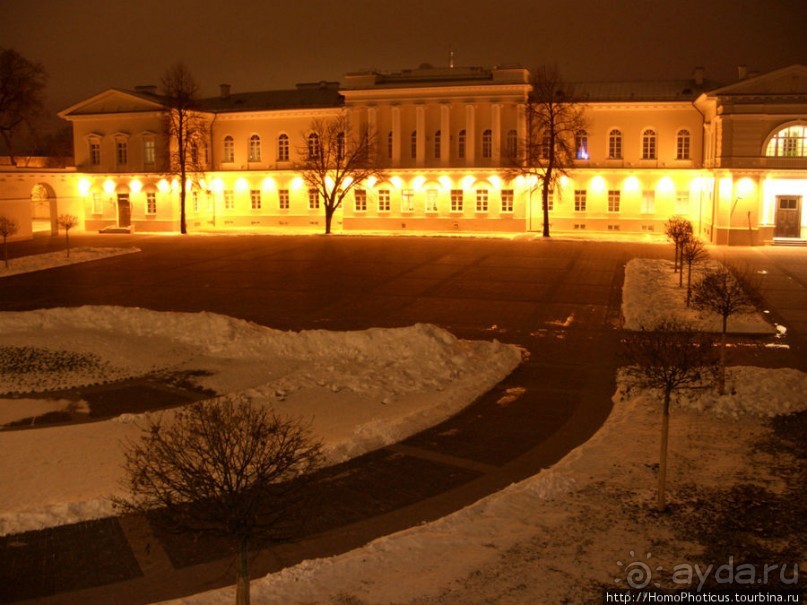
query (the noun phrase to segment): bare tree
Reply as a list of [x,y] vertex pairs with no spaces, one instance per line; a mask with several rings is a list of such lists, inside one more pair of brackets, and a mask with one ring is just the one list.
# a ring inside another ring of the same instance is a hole
[[[691,237],[684,242],[681,251],[681,255],[682,263],[685,262],[687,266],[687,285],[686,306],[689,307],[691,303],[692,285],[692,270],[694,265],[699,263],[708,258],[708,252],[704,243],[699,238]],[[681,286],[681,281],[683,274],[683,268],[679,277],[679,286]]]
[[726,348],[728,319],[735,314],[753,311],[760,303],[760,294],[759,285],[749,272],[733,267],[722,265],[717,268],[707,270],[702,280],[693,287],[693,303],[695,307],[712,311],[720,316],[722,320],[720,351],[720,370],[718,384],[720,395],[725,394]]
[[66,254],[68,258],[70,255],[70,251],[69,230],[80,223],[77,216],[69,214],[63,214],[58,216],[57,223],[65,231],[66,245]]
[[659,323],[654,329],[631,334],[626,340],[625,349],[629,365],[626,369],[631,387],[660,391],[663,403],[657,499],[657,507],[660,512],[666,509],[666,486],[670,407],[671,401],[681,391],[708,388],[713,385],[715,368],[714,349],[711,337],[705,333],[693,331],[688,325],[672,320]]
[[321,444],[311,439],[308,427],[299,421],[279,418],[269,411],[242,398],[224,398],[216,400],[197,402],[181,408],[169,424],[160,419],[148,421],[139,442],[129,442],[125,460],[129,498],[115,500],[116,505],[126,512],[144,514],[175,531],[219,537],[229,540],[238,554],[236,605],[249,605],[249,547],[273,537],[275,529],[300,506],[301,490],[311,473],[321,462]]
[[17,233],[19,229],[18,225],[16,221],[0,214],[0,235],[3,239],[3,252],[5,267],[9,267],[7,244],[7,239]]
[[162,100],[166,107],[164,114],[165,130],[168,141],[168,173],[179,179],[180,203],[180,230],[182,234],[187,233],[186,205],[188,182],[198,187],[205,169],[203,149],[209,144],[208,120],[199,108],[199,86],[186,66],[180,62],[167,69],[161,80]]
[[525,136],[516,149],[508,149],[508,161],[511,166],[509,171],[527,178],[531,194],[540,187],[542,204],[543,237],[550,237],[549,212],[549,197],[562,176],[566,175],[579,154],[587,155],[587,149],[578,146],[587,127],[583,104],[577,99],[572,85],[564,81],[556,66],[541,66],[531,74],[531,88],[525,107]]
[[0,134],[8,150],[12,165],[16,165],[14,141],[23,127],[27,127],[30,131],[34,132],[36,121],[44,114],[44,90],[47,77],[43,66],[28,60],[12,49],[0,49]]
[[358,128],[353,126],[346,113],[342,112],[338,117],[327,119],[314,119],[311,123],[308,132],[302,134],[302,140],[298,147],[298,157],[302,159],[295,163],[295,169],[299,171],[310,189],[316,190],[323,203],[325,215],[325,233],[330,234],[333,215],[351,190],[362,186],[362,183],[371,178],[378,180],[385,178],[385,174],[380,167],[376,153],[376,133],[371,131],[366,125]]
[[[681,217],[671,217],[665,225],[665,233],[668,239],[674,243],[675,249],[674,272],[679,271],[682,267],[681,251],[685,242],[692,237],[693,232],[693,228],[690,221]],[[681,279],[679,276],[679,287],[681,284]]]

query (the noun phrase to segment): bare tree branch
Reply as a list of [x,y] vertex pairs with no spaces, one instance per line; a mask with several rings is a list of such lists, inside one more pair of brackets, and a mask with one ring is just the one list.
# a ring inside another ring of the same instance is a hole
[[16,165],[14,141],[23,127],[27,127],[32,133],[35,129],[36,123],[44,113],[44,92],[47,76],[43,66],[28,60],[12,49],[0,49],[0,135],[5,143],[10,156],[12,165]]

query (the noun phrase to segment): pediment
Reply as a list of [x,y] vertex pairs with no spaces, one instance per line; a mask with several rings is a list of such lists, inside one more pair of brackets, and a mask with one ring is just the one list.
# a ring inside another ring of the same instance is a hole
[[164,105],[160,103],[159,98],[119,89],[110,89],[59,112],[59,116],[66,119],[74,116],[159,111],[164,110]]
[[807,95],[807,66],[796,64],[777,70],[749,78],[709,92],[708,96],[766,96],[789,95]]

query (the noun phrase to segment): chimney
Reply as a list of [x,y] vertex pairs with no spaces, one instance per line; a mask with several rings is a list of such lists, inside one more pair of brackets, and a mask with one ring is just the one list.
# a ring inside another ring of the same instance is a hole
[[220,97],[224,99],[229,98],[230,94],[230,88],[231,88],[230,84],[220,84]]
[[748,76],[748,70],[746,65],[739,65],[737,69],[738,71],[738,78],[740,81],[745,80]]
[[698,86],[702,86],[704,82],[704,75],[705,71],[704,67],[699,66],[694,68],[693,73],[693,78],[694,84]]

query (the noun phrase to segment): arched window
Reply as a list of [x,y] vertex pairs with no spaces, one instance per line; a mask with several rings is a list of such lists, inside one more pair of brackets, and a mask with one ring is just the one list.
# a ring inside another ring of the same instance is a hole
[[506,140],[506,144],[507,154],[509,158],[516,158],[518,155],[518,138],[516,130],[509,130],[507,134]]
[[279,134],[277,141],[277,161],[282,162],[289,161],[289,138],[287,134]]
[[654,130],[650,129],[645,129],[642,134],[642,159],[649,160],[653,160],[657,158],[656,143],[656,134]]
[[683,129],[678,131],[676,139],[676,159],[681,160],[686,160],[690,159],[691,139],[689,130]]
[[261,162],[261,143],[259,135],[253,134],[249,140],[249,151],[248,162]]
[[317,133],[311,133],[308,137],[307,148],[308,146],[308,159],[313,159],[317,158],[320,154],[320,144],[319,137]]
[[387,137],[387,155],[388,159],[392,159],[393,155],[393,132],[389,130]]
[[345,157],[345,149],[346,151],[345,142],[345,135],[344,131],[340,131],[336,137],[336,150],[337,156],[340,160]]
[[774,134],[769,140],[766,147],[765,155],[771,157],[803,157],[807,156],[807,124],[794,124],[781,129]]
[[608,147],[608,159],[622,159],[622,132],[618,129],[613,129],[609,132]]
[[437,130],[434,135],[434,159],[440,159],[441,155],[441,130]]
[[489,129],[485,129],[482,134],[482,157],[487,159],[492,157],[492,131]]
[[589,160],[588,145],[588,138],[586,130],[578,130],[575,135],[575,155],[576,159],[585,160]]
[[224,139],[224,144],[223,157],[222,161],[226,163],[230,163],[234,162],[234,140],[232,136],[227,135]]
[[466,130],[459,130],[458,137],[458,155],[457,153],[459,159],[464,159],[466,156]]
[[410,155],[412,159],[416,159],[417,155],[417,130],[411,132],[410,139]]

